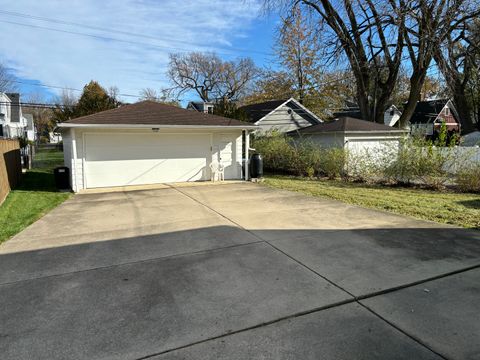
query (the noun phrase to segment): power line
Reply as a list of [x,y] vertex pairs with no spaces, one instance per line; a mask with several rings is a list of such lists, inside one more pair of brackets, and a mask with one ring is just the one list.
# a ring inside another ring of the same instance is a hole
[[[17,80],[11,80],[11,82],[13,82],[27,85],[34,86],[49,88],[56,89],[67,90],[81,92],[83,91],[83,89],[79,89],[67,87],[65,87],[53,85],[39,84],[35,84]],[[127,94],[119,93],[118,96],[139,98],[141,96],[139,95]]]
[[[162,46],[154,44],[142,42],[128,40],[87,33],[73,31],[60,29],[37,25],[20,23],[12,21],[4,20],[0,20],[0,22],[21,26],[64,33],[74,35],[84,36],[103,40],[120,42],[140,46],[155,48],[166,50],[176,51],[183,52],[189,52],[192,50],[183,48]],[[216,52],[217,54],[229,56],[233,55],[234,52],[229,53],[221,52]]]
[[0,105],[8,105],[12,107],[18,107],[43,108],[47,108],[66,107],[70,107],[67,105],[56,104],[46,103],[32,103],[26,102],[12,103],[4,101],[0,103]]
[[[198,46],[198,43],[195,43],[181,40],[163,37],[147,35],[147,34],[125,31],[116,29],[106,28],[80,23],[63,20],[44,17],[23,13],[10,11],[0,10],[0,14],[19,17],[58,24],[70,25],[89,29],[96,30],[108,33],[113,33],[136,37],[144,38],[153,40],[168,41],[172,41],[172,40],[176,43],[181,43],[187,45]],[[261,51],[242,48],[230,47],[215,47],[228,51],[232,51],[254,53],[265,55],[273,56],[273,54]]]

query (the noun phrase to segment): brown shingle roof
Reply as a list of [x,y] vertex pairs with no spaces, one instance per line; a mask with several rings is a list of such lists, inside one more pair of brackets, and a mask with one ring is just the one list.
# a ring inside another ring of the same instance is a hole
[[209,114],[183,109],[178,107],[150,101],[143,101],[137,103],[126,105],[113,109],[69,120],[65,122],[66,124],[103,125],[112,125],[116,124],[121,125],[169,125],[192,126],[245,126],[250,127],[250,124],[237,120]]
[[368,121],[361,120],[349,117],[342,117],[330,122],[327,122],[311,126],[294,131],[291,133],[295,133],[298,131],[303,134],[315,133],[332,132],[366,131],[387,132],[393,132],[404,131],[397,128],[393,128],[389,126],[381,124]]

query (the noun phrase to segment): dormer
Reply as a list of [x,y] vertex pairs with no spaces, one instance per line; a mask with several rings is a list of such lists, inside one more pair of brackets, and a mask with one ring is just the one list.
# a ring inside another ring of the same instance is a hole
[[192,110],[205,113],[213,114],[214,106],[214,104],[210,102],[198,102],[192,101],[190,102],[189,102],[186,108],[188,110]]

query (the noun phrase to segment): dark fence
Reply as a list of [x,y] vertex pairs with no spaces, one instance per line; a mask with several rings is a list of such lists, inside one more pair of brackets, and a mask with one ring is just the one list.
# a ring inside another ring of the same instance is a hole
[[20,145],[18,140],[0,140],[0,204],[4,201],[9,192],[13,188],[19,183],[22,172]]

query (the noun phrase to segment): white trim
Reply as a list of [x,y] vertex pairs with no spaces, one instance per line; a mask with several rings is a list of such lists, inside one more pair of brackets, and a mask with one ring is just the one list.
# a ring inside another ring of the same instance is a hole
[[86,169],[85,163],[87,155],[86,150],[86,140],[85,138],[86,132],[83,132],[82,135],[82,147],[83,145],[82,152],[83,156],[82,157],[82,173],[83,189],[88,189],[88,187],[86,179],[86,173],[85,169]]
[[87,124],[65,123],[60,123],[56,125],[61,128],[93,128],[98,129],[102,128],[111,129],[136,129],[134,128],[143,129],[161,128],[166,129],[183,129],[187,130],[192,129],[212,129],[219,130],[238,129],[242,130],[249,129],[257,129],[258,127],[254,125],[231,126],[207,125],[168,125],[146,124]]
[[279,108],[285,105],[289,102],[291,101],[293,102],[302,109],[315,119],[319,121],[319,123],[323,123],[324,121],[317,116],[300,103],[295,99],[296,98],[291,97],[283,103],[255,122],[254,124],[257,125],[267,117],[272,114]]
[[305,133],[300,131],[299,133],[304,136],[306,135],[317,134],[335,134],[339,133],[346,134],[372,134],[370,135],[387,134],[398,135],[403,133],[407,133],[410,131],[406,130],[398,130],[382,131],[384,130],[377,131],[374,130],[370,131],[325,131],[311,132]]
[[75,129],[71,129],[71,138],[72,152],[73,162],[71,171],[72,181],[72,187],[74,192],[78,192],[77,173],[77,168],[76,170],[77,162],[77,153],[76,140],[76,136]]
[[[457,113],[456,109],[451,99],[449,99],[444,106],[437,115],[435,119],[434,119],[432,123],[435,124],[438,119],[439,119],[440,115],[445,108],[448,107],[449,111],[449,115],[446,115],[452,117],[459,122],[451,123],[446,123],[446,125],[453,125],[461,126],[461,124],[456,115]],[[452,111],[452,107],[455,111],[453,113]]]
[[247,181],[249,180],[249,156],[250,138],[250,134],[248,131],[244,131],[245,135],[245,150],[244,154],[245,158],[245,162],[244,166],[245,166],[244,176],[244,180]]

